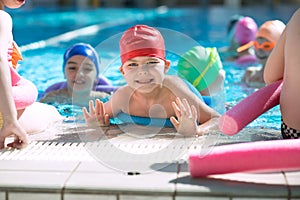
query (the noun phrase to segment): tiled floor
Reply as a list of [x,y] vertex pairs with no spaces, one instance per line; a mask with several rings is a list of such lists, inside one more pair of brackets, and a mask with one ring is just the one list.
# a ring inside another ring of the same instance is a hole
[[[69,200],[133,200],[137,199],[144,200],[152,199],[161,200],[171,200],[218,199],[222,200],[269,199],[300,199],[300,171],[292,172],[264,173],[237,173],[221,175],[215,175],[204,178],[194,179],[190,177],[186,160],[189,150],[200,150],[205,146],[209,147],[219,143],[226,143],[225,139],[213,134],[208,137],[203,137],[196,139],[181,138],[170,129],[161,130],[158,134],[149,136],[145,133],[142,137],[126,133],[116,136],[116,134],[122,132],[119,128],[113,127],[107,130],[103,130],[106,134],[106,139],[94,131],[81,126],[63,125],[58,129],[50,129],[42,133],[30,136],[32,141],[28,147],[22,150],[13,150],[7,149],[0,151],[0,200],[34,200],[38,199]],[[101,138],[101,142],[94,142]]]

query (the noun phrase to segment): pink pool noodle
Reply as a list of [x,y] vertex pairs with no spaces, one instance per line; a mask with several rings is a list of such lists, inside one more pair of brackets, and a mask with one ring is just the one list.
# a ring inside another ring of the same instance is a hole
[[279,140],[263,141],[244,143],[226,145],[214,147],[210,153],[206,155],[192,154],[189,155],[189,170],[192,177],[202,177],[215,174],[221,174],[239,172],[272,172],[296,170],[300,169],[300,139],[287,139],[285,140]]
[[279,104],[280,95],[282,84],[282,80],[281,80],[274,83],[264,87],[258,90],[252,94],[241,101],[221,116],[219,122],[219,127],[221,131],[225,134],[229,135],[233,135],[237,133],[241,130],[247,125],[258,117],[262,114],[275,106]]

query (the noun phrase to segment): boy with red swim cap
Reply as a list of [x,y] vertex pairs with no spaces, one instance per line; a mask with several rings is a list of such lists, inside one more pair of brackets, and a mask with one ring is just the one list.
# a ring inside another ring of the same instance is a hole
[[108,102],[104,103],[97,99],[95,108],[92,100],[89,103],[89,113],[86,108],[83,108],[85,119],[88,125],[93,126],[108,126],[110,123],[109,119],[116,116],[120,113],[125,113],[132,116],[169,119],[178,132],[186,136],[201,135],[209,131],[218,129],[217,122],[219,117],[218,113],[208,106],[190,90],[183,80],[175,76],[166,75],[171,63],[165,57],[165,49],[164,40],[160,32],[155,28],[144,25],[136,25],[126,30],[123,35],[120,41],[120,50],[122,65],[120,70],[127,83],[127,84],[121,87],[113,94]]

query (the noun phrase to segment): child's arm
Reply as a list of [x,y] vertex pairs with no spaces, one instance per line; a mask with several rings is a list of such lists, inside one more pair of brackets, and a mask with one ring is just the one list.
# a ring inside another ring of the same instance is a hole
[[0,94],[1,98],[0,105],[0,112],[2,116],[3,121],[2,128],[0,131],[0,149],[4,148],[5,144],[5,138],[11,135],[15,136],[13,142],[8,144],[9,147],[18,148],[22,148],[26,146],[27,146],[28,142],[26,131],[22,128],[17,119],[17,111],[15,107],[10,80],[10,73],[7,62],[7,56],[3,61],[4,57],[0,54]]
[[[177,96],[176,100],[172,104],[177,120],[173,117],[169,118],[179,133],[187,136],[196,135],[202,135],[212,130],[219,130],[218,125],[218,121],[220,114],[211,108],[202,101],[197,95],[193,93],[183,81],[177,77],[169,77],[165,83],[170,90]],[[197,117],[195,117],[195,112],[196,114]]]
[[285,61],[284,60],[284,46],[286,35],[286,30],[284,30],[279,40],[269,56],[266,63],[264,71],[264,82],[265,80],[266,84],[270,84],[277,81],[282,79],[283,78]]
[[1,98],[0,105],[0,112],[2,116],[3,122],[2,128],[0,131],[0,149],[4,148],[5,138],[11,135],[15,135],[15,140],[11,143],[7,145],[14,148],[21,148],[26,146],[28,142],[26,133],[19,123],[17,119],[17,112],[14,101],[12,91],[9,66],[8,65],[7,58],[3,54],[2,50],[1,48],[0,63],[0,94]]
[[0,105],[0,111],[2,116],[3,122],[2,128],[0,131],[0,149],[4,148],[5,138],[11,135],[15,135],[14,142],[7,145],[14,148],[21,148],[26,146],[28,142],[26,133],[19,123],[17,119],[17,112],[14,101],[12,91],[10,70],[8,60],[8,45],[10,40],[12,23],[11,24],[11,19],[8,14],[1,11],[0,16],[0,94],[1,98]]

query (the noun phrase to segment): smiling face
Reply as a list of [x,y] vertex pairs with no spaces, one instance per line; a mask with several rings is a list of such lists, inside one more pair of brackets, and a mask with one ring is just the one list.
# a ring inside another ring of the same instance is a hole
[[168,70],[170,65],[170,61],[165,61],[161,59],[155,57],[139,56],[140,57],[135,57],[126,61],[121,67],[121,71],[128,85],[134,89],[138,90],[140,92],[144,93],[148,93],[152,91],[157,87],[161,85]]
[[84,56],[76,55],[77,56],[73,56],[66,62],[65,73],[65,77],[67,80],[68,86],[68,90],[72,92],[77,93],[90,92],[92,89],[96,81],[97,75],[96,68],[93,62]]

